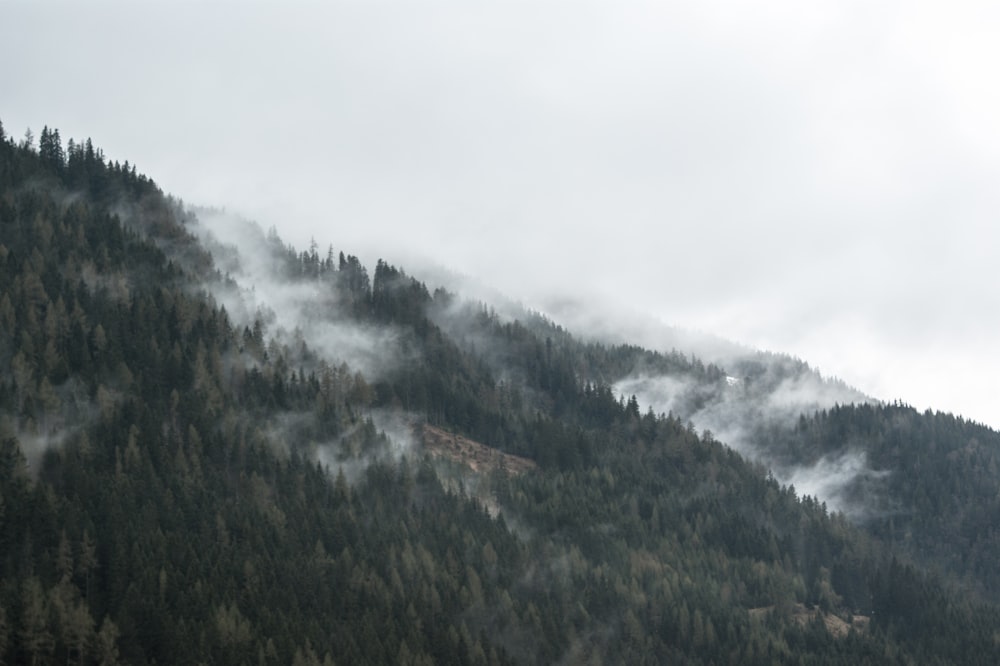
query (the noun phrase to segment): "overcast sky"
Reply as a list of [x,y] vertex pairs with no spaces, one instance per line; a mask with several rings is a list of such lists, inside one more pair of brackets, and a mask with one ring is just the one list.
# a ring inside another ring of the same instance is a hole
[[990,2],[617,2],[361,0],[319,3],[4,2],[0,64],[0,116],[8,135],[57,126],[65,139],[92,137],[111,159],[129,160],[166,190],[193,204],[224,206],[253,218],[301,247],[313,236],[322,246],[405,264],[431,261],[476,278],[545,311],[574,298],[611,321],[628,316],[706,331],[762,348],[789,353],[879,398],[940,409],[1000,427],[1000,224],[1000,12]]

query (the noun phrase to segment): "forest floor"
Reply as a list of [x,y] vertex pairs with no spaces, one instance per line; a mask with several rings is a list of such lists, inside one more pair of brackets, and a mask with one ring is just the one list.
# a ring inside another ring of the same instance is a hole
[[502,470],[515,476],[536,468],[536,463],[530,459],[505,453],[484,444],[427,424],[422,424],[417,430],[426,451],[436,456],[444,457],[468,467],[477,473],[488,474],[496,470]]
[[[861,615],[853,615],[851,623],[837,615],[824,612],[817,608],[811,609],[800,603],[795,603],[791,609],[791,617],[801,625],[805,626],[812,622],[818,617],[820,617],[828,632],[836,638],[846,637],[852,628],[860,632],[865,632],[868,628],[870,617]],[[749,610],[751,617],[762,618],[776,609],[773,605],[759,608],[753,608]]]

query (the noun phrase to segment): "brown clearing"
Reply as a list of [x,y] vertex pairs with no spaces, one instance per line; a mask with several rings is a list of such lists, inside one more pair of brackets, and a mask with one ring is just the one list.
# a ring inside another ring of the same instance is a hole
[[[852,627],[857,631],[862,632],[868,629],[870,617],[861,615],[853,615],[851,624],[838,616],[823,612],[817,608],[807,609],[802,603],[795,603],[791,611],[791,618],[795,621],[804,626],[813,621],[816,617],[820,616],[828,632],[836,638],[846,637]],[[749,613],[752,618],[761,619],[776,608],[771,606],[749,609]]]
[[478,473],[489,473],[495,470],[502,470],[515,476],[536,468],[536,463],[530,459],[501,452],[494,448],[427,424],[422,424],[417,430],[425,450],[433,455],[444,457],[464,465]]

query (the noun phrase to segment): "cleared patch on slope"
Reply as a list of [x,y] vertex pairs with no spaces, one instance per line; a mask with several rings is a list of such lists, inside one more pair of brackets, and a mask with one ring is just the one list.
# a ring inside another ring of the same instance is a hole
[[537,468],[537,464],[530,459],[502,452],[497,449],[431,425],[425,424],[417,427],[425,451],[435,456],[443,457],[468,467],[475,472],[485,474],[495,471],[502,471],[515,476]]
[[[802,626],[807,626],[819,617],[828,632],[835,638],[845,638],[852,629],[859,632],[867,632],[870,622],[870,617],[862,615],[850,615],[850,622],[835,614],[824,612],[817,608],[808,608],[800,603],[795,603],[790,610],[790,618]],[[751,618],[763,620],[771,614],[777,612],[776,607],[772,606],[748,609]]]

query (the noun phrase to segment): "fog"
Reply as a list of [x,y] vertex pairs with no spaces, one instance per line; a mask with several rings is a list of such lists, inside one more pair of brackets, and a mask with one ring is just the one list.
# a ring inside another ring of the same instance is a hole
[[794,486],[799,496],[811,496],[825,502],[829,510],[842,512],[850,519],[857,522],[883,516],[892,509],[886,506],[888,492],[882,481],[888,477],[889,472],[871,469],[863,451],[848,451],[834,457],[825,456],[812,466],[783,470],[784,481]]
[[359,255],[369,267],[377,255],[414,272],[418,264],[444,266],[547,313],[582,302],[606,328],[636,317],[662,329],[703,331],[753,347],[792,354],[878,398],[954,412],[999,426],[1000,358],[994,338],[1000,324],[1000,293],[993,284],[1000,243],[994,217],[1000,205],[1000,101],[992,79],[1000,53],[998,9],[991,3],[841,2],[819,6],[783,0],[751,5],[729,1],[652,3],[458,2],[451,0],[263,4],[147,2],[12,2],[5,4],[0,116],[9,135],[58,126],[64,139],[91,137],[112,159],[128,160],[186,202],[229,207],[303,248],[311,239]]
[[340,308],[332,288],[322,282],[288,278],[283,275],[284,265],[275,253],[284,247],[270,242],[256,223],[221,210],[197,209],[187,226],[213,254],[219,270],[235,283],[235,290],[228,284],[210,283],[204,286],[239,325],[252,327],[256,319],[266,326],[267,337],[293,347],[302,342],[331,365],[346,363],[352,370],[361,372],[369,380],[376,379],[400,361],[399,332],[388,326],[368,326],[357,322]]
[[692,424],[699,432],[710,431],[714,438],[768,469],[781,484],[794,486],[799,496],[809,495],[825,503],[830,510],[844,513],[850,519],[861,522],[886,512],[887,487],[884,482],[889,472],[870,468],[864,450],[852,448],[849,442],[843,442],[840,452],[809,462],[807,453],[776,450],[770,446],[776,433],[792,431],[802,415],[810,416],[817,411],[841,405],[869,402],[869,397],[842,383],[825,379],[818,373],[783,357],[747,353],[741,362],[738,357],[730,357],[731,368],[750,367],[756,370],[755,376],[727,376],[724,382],[710,383],[693,376],[634,374],[614,384],[615,393],[626,396],[635,395],[641,408],[676,416]]

